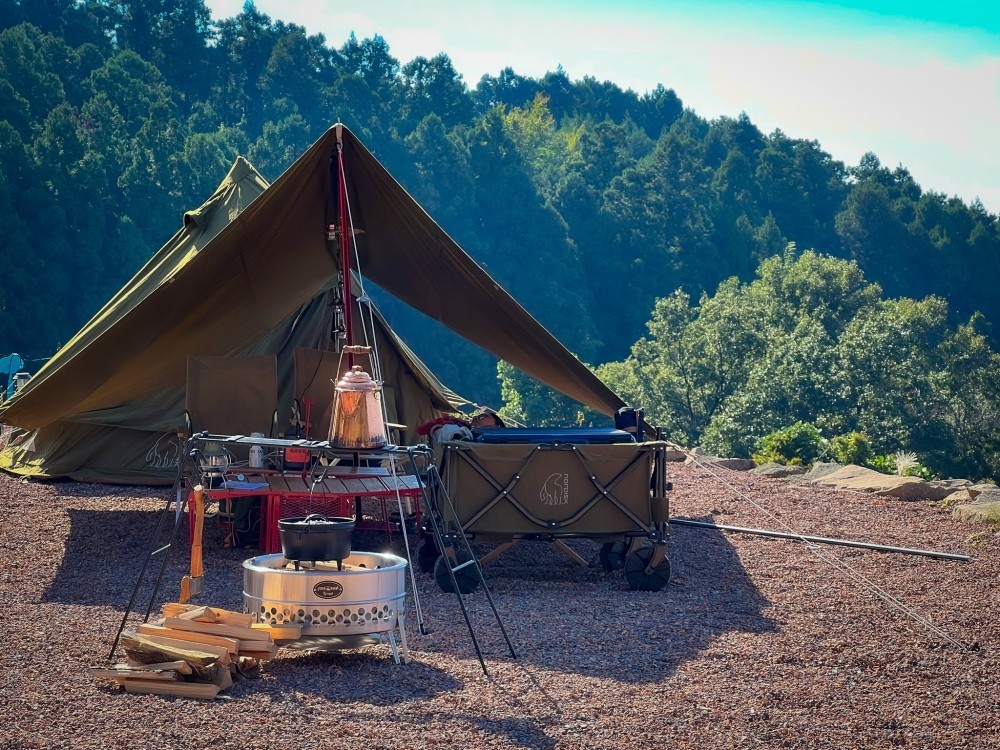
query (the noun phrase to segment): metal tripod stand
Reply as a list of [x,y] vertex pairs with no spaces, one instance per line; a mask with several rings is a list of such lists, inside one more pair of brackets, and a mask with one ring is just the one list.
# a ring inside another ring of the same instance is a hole
[[[463,595],[473,593],[481,584],[511,656],[518,658],[485,579],[479,562],[460,524],[456,530],[446,528],[442,511],[446,509],[452,518],[457,517],[453,504],[445,489],[435,464],[431,462],[427,467],[424,493],[427,527],[440,555],[435,566],[435,577],[443,590],[455,593],[484,674],[490,677]],[[407,449],[414,473],[418,472],[414,449]],[[427,634],[422,621],[418,624],[422,634]]]

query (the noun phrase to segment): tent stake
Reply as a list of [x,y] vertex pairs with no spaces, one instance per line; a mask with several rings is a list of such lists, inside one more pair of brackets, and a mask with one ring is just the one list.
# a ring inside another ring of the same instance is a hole
[[670,524],[712,529],[731,532],[742,533],[792,540],[869,549],[880,551],[924,556],[940,559],[966,562],[970,561],[971,557],[959,554],[873,544],[840,539],[802,535],[776,531],[739,527],[681,518],[672,517],[667,521]]

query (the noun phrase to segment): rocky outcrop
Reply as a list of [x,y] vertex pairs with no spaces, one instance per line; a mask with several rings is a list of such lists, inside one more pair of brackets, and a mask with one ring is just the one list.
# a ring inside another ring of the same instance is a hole
[[802,466],[785,465],[771,462],[753,468],[751,472],[757,474],[774,478],[785,478],[802,475],[806,473],[807,469]]
[[[978,485],[972,502],[954,505],[952,512],[954,517],[969,523],[987,522],[1000,526],[1000,489],[992,485]],[[966,491],[971,495],[974,491],[970,488]]]
[[869,468],[853,465],[842,466],[829,463],[817,463],[810,472],[802,476],[799,481],[804,483],[851,491],[876,493],[908,500],[942,501],[954,493],[964,490],[972,484],[967,480],[942,480],[926,481],[922,478],[884,474]]
[[964,479],[935,480],[927,481],[917,477],[890,475],[857,465],[842,465],[832,462],[817,462],[808,471],[802,467],[769,463],[758,466],[750,459],[722,458],[708,454],[700,446],[687,451],[679,450],[671,451],[671,460],[682,460],[686,462],[752,472],[763,476],[786,479],[791,482],[827,487],[832,489],[885,495],[905,500],[941,502],[952,509],[954,517],[970,522],[988,522],[1000,527],[1000,488],[991,484],[976,484]]

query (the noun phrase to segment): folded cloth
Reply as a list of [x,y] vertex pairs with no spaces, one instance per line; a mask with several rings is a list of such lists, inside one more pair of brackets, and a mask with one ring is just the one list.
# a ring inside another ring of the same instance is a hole
[[463,425],[447,423],[433,427],[430,434],[431,439],[436,442],[440,442],[456,440],[473,440],[473,434],[471,428]]
[[266,482],[250,482],[242,481],[226,480],[224,484],[226,489],[249,491],[265,488],[269,486]]
[[453,424],[471,428],[471,423],[461,418],[453,416],[443,416],[425,423],[416,428],[417,434],[424,435],[429,435],[434,428],[441,425],[449,424]]

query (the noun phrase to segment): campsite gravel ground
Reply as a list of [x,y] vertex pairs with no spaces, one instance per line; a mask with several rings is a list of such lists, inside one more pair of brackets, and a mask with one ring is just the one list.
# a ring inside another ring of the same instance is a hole
[[[412,663],[396,667],[386,645],[337,653],[280,651],[255,680],[240,680],[213,702],[125,694],[88,676],[87,667],[103,665],[137,574],[140,557],[168,490],[71,483],[26,483],[0,475],[0,659],[0,748],[326,748],[757,748],[999,748],[1000,534],[958,522],[940,505],[816,489],[746,474],[672,463],[672,515],[775,530],[785,524],[800,533],[970,554],[971,564],[837,547],[809,548],[803,544],[675,526],[669,543],[674,577],[659,593],[630,592],[620,573],[604,573],[596,563],[598,544],[586,539],[570,544],[595,565],[584,569],[544,542],[521,543],[486,567],[489,585],[519,657],[510,658],[482,592],[466,598],[492,678],[483,675],[455,596],[440,593],[428,575],[418,574],[418,590],[429,635],[417,633],[412,595],[407,626]],[[206,538],[206,588],[198,603],[242,609],[240,562],[254,551],[222,549],[213,523]],[[165,575],[171,593],[188,565],[183,552]],[[368,535],[355,540],[355,548],[383,549],[384,536]]]

